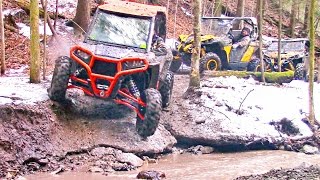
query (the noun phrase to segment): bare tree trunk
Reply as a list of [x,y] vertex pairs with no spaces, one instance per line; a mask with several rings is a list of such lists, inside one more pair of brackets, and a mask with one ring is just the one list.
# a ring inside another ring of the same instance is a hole
[[200,30],[200,26],[201,20],[200,22],[201,8],[201,0],[193,0],[193,4],[194,26],[194,50],[192,54],[192,58],[191,69],[190,77],[189,88],[191,87],[192,88],[200,87],[200,77],[199,70],[200,52],[201,44],[200,37],[201,39]]
[[0,0],[0,30],[1,46],[1,67],[0,71],[2,76],[5,72],[6,67],[5,62],[5,43],[4,38],[5,40],[4,29],[4,24],[3,20],[2,16],[3,18],[2,4],[2,0]]
[[307,30],[308,30],[309,22],[309,10],[310,2],[309,1],[305,1],[305,5],[304,20],[304,29]]
[[222,2],[221,0],[215,0],[214,11],[214,16],[218,16],[217,17],[221,16]]
[[278,32],[278,71],[281,72],[281,42],[282,26],[282,0],[279,0],[279,17]]
[[46,80],[46,60],[47,56],[46,49],[47,39],[46,34],[47,18],[47,0],[43,0],[45,1],[43,6],[44,12],[44,33],[43,48],[43,80]]
[[261,81],[264,82],[265,82],[264,69],[265,71],[264,67],[264,63],[262,50],[263,46],[262,39],[262,33],[263,17],[263,0],[258,0],[259,8],[259,18],[260,20],[258,21],[259,31],[259,51],[261,72]]
[[292,2],[291,13],[291,17],[290,22],[291,30],[290,28],[291,37],[294,38],[295,36],[295,30],[296,22],[298,7],[298,2],[297,0],[293,0]]
[[60,1],[56,0],[56,5],[55,9],[56,7],[55,12],[54,22],[53,26],[56,31],[56,24],[58,17],[58,2]]
[[[238,0],[237,7],[236,16],[239,17],[243,17],[244,15],[244,8],[245,0]],[[241,29],[242,27],[242,21],[240,22],[241,21],[237,22],[236,22],[234,26],[234,29]]]
[[315,8],[316,0],[311,0],[310,11],[310,50],[309,69],[309,121],[311,125],[314,125],[315,123],[314,102],[313,90],[314,82],[314,68],[315,50],[315,29],[314,24]]
[[[256,13],[256,18],[259,23],[260,19],[260,0],[257,0],[256,4],[255,15]],[[263,18],[266,6],[266,1],[264,0],[262,2],[262,16]],[[260,30],[262,30],[261,28]],[[262,25],[263,27],[263,24]]]
[[90,19],[90,10],[91,12],[90,3],[92,1],[88,0],[78,0],[77,8],[76,11],[76,15],[74,19],[75,27],[74,25],[75,33],[76,34],[82,34],[82,33],[87,31],[89,25]]
[[39,36],[39,15],[38,0],[31,0],[30,3],[30,27],[31,31],[30,40],[30,52],[31,56],[30,75],[30,82],[33,83],[40,83],[40,55]]
[[174,17],[174,30],[173,37],[176,37],[176,18],[177,20],[176,16],[177,18],[178,6],[179,0],[176,0],[175,12]]

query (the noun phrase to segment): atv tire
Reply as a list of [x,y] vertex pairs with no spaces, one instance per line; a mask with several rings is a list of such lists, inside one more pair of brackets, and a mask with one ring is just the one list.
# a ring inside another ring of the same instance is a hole
[[260,63],[260,59],[256,58],[257,59],[253,59],[248,63],[247,67],[247,71],[256,72],[261,72],[260,65],[261,67]]
[[166,74],[166,76],[163,82],[160,81],[159,88],[160,86],[159,91],[161,95],[162,101],[162,107],[165,108],[169,106],[170,104],[172,93],[173,86],[174,80],[174,73],[170,71]]
[[142,95],[142,99],[145,103],[147,107],[139,107],[139,109],[140,113],[144,115],[144,120],[140,119],[138,115],[137,117],[136,122],[136,128],[137,132],[141,137],[145,138],[154,134],[158,126],[160,119],[160,115],[162,108],[162,104],[161,95],[159,91],[155,89],[151,88],[147,89],[146,89]]
[[[310,81],[309,80],[309,74],[305,68],[305,65],[302,63],[298,63],[295,69],[294,75],[294,79],[297,80],[304,80],[306,82]],[[314,70],[314,81],[316,82],[318,78],[318,71],[316,70]]]
[[297,80],[305,80],[306,74],[306,72],[305,67],[303,63],[298,63],[296,66],[294,74],[294,79]]
[[62,103],[66,101],[66,97],[65,97],[69,79],[69,77],[71,73],[71,61],[69,57],[65,56],[60,56],[56,61],[50,88],[48,90],[48,94],[50,99],[57,102]]
[[210,52],[206,54],[200,59],[200,63],[199,72],[201,73],[205,70],[216,71],[221,70],[221,61],[218,55],[214,53]]
[[175,60],[176,59],[172,60],[169,70],[173,72],[177,72],[180,68],[182,64],[182,60],[181,59]]

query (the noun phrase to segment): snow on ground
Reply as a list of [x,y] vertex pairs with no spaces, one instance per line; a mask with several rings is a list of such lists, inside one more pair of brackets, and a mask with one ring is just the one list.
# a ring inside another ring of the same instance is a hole
[[[39,84],[35,84],[29,83],[29,77],[1,77],[0,80],[0,105],[7,104],[34,104],[37,102],[48,100],[47,88],[49,87],[49,83],[50,81],[46,80]],[[51,80],[51,78],[47,78],[49,79]]]
[[[312,133],[306,124],[302,120],[308,113],[308,83],[301,81],[292,81],[291,83],[280,86],[268,85],[263,85],[252,79],[239,79],[235,77],[219,77],[209,79],[206,81],[202,82],[202,86],[201,91],[203,91],[201,98],[205,106],[212,108],[224,115],[226,120],[221,122],[223,127],[236,135],[251,134],[259,134],[262,136],[269,136],[278,137],[283,136],[272,126],[269,123],[273,121],[278,122],[284,118],[291,120],[296,127],[299,127],[301,133],[300,136],[310,136]],[[314,94],[316,118],[320,119],[319,103],[320,95],[320,85],[315,82]],[[238,110],[242,100],[241,110],[244,110],[244,114],[239,115],[234,112]],[[247,98],[243,101],[247,94],[248,94]],[[229,106],[232,110],[227,110]]]

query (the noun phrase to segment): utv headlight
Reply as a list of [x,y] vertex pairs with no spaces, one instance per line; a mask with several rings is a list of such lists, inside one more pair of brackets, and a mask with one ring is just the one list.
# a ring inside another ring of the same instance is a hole
[[144,61],[126,61],[128,62],[124,62],[122,66],[124,70],[133,69],[143,67],[145,66]]
[[74,55],[75,53],[75,57],[76,56],[82,60],[87,64],[91,63],[90,62],[91,56],[88,54],[80,50],[75,50]]

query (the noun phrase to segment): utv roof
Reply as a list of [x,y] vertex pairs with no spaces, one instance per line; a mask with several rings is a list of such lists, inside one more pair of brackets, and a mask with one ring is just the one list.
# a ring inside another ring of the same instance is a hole
[[255,24],[257,24],[257,19],[254,17],[230,17],[226,16],[222,17],[223,16],[215,17],[205,16],[201,18],[204,19],[211,19],[226,20],[250,20]]
[[161,6],[157,6],[144,4],[126,1],[119,1],[113,0],[109,0],[104,4],[99,6],[98,8],[104,10],[126,14],[134,15],[138,16],[153,17],[159,12],[166,14],[166,8]]
[[[281,42],[292,42],[305,41],[309,41],[309,39],[307,38],[288,38],[284,39],[281,39]],[[277,38],[275,38],[271,40],[272,42],[279,41]]]

